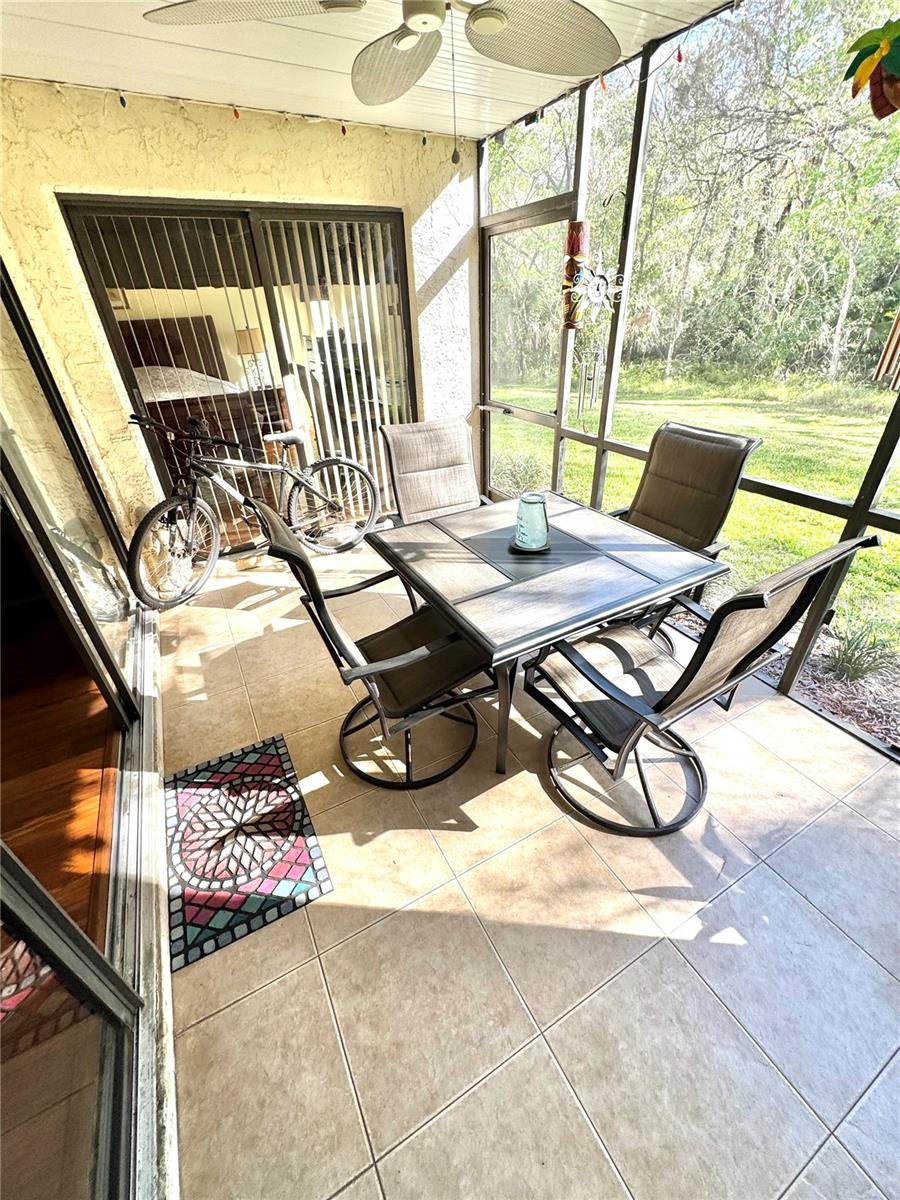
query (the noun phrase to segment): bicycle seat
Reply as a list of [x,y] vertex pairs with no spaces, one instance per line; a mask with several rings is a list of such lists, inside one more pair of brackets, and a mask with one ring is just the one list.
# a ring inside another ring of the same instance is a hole
[[270,433],[263,436],[264,442],[293,446],[300,448],[306,447],[306,437],[302,430],[289,430],[281,433]]

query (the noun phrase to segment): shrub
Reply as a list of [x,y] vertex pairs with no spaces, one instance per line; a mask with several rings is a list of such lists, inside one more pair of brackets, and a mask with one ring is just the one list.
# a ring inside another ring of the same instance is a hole
[[877,624],[871,619],[857,616],[843,621],[832,633],[834,641],[826,656],[828,665],[838,678],[844,681],[855,681],[891,668],[897,664],[898,658],[889,640],[879,632]]
[[494,458],[491,469],[491,481],[493,487],[511,496],[519,496],[525,491],[541,489],[548,486],[547,467],[536,455],[527,453],[502,452]]

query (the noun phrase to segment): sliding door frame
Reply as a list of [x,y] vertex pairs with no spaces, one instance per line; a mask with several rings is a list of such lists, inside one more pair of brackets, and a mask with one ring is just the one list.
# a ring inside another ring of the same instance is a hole
[[[258,274],[272,328],[279,371],[283,379],[295,373],[285,330],[281,329],[274,280],[262,228],[265,220],[285,221],[389,224],[396,255],[410,419],[419,420],[418,386],[412,329],[411,280],[408,263],[405,214],[401,208],[372,206],[302,205],[284,203],[129,197],[81,193],[57,193],[57,198],[89,287],[94,304],[135,412],[147,416],[146,408],[122,334],[106,297],[106,290],[84,223],[87,218],[102,216],[177,218],[183,216],[205,219],[227,219],[243,221],[248,253],[253,253],[252,266]],[[171,485],[170,474],[155,437],[144,435],[162,487]],[[230,552],[238,553],[247,548],[239,545]]]

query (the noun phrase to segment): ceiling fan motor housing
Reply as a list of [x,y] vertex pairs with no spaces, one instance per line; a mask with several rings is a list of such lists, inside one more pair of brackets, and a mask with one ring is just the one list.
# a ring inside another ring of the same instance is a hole
[[403,16],[404,24],[410,29],[420,33],[438,30],[444,23],[446,12],[445,0],[403,0]]

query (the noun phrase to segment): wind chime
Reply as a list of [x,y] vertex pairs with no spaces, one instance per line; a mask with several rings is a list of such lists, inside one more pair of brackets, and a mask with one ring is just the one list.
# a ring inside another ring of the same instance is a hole
[[595,319],[601,311],[612,311],[614,302],[620,296],[622,289],[619,277],[609,274],[599,264],[596,271],[588,267],[589,251],[589,223],[585,220],[569,222],[566,236],[563,287],[563,328],[575,330],[581,327],[586,316]]

